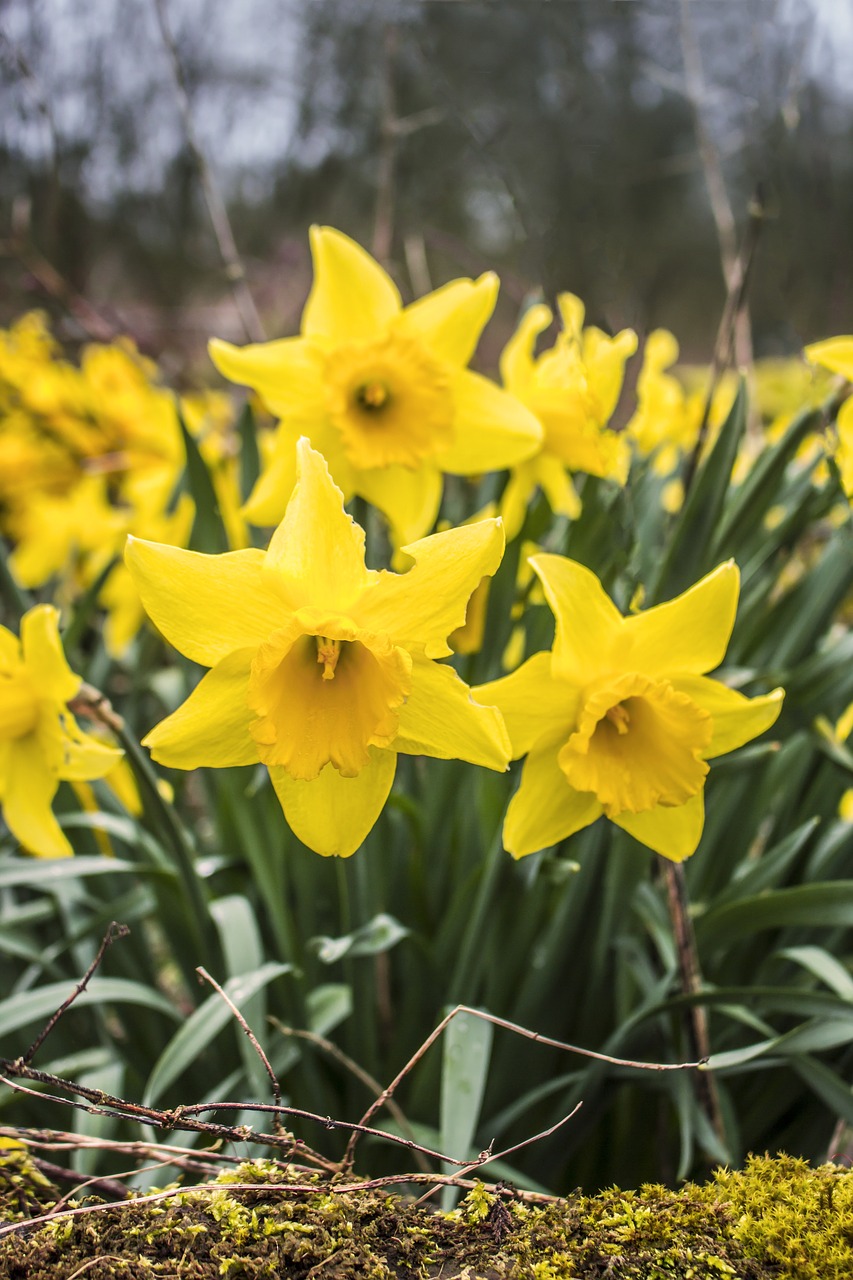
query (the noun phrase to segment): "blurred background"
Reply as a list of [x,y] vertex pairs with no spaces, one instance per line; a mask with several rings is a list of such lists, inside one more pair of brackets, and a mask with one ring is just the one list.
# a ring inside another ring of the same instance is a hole
[[236,245],[268,337],[294,332],[310,279],[307,226],[326,221],[354,235],[390,268],[408,298],[450,278],[496,268],[503,282],[500,308],[479,356],[490,369],[525,299],[569,288],[587,302],[589,318],[609,328],[667,326],[680,337],[684,359],[708,359],[725,295],[725,281],[755,202],[764,211],[749,291],[755,355],[790,354],[808,341],[853,329],[853,12],[849,0],[383,0],[246,0],[222,6],[198,0],[0,0],[0,325],[33,305],[48,307],[69,341],[127,331],[176,378],[207,375],[204,343],[211,333],[239,341],[246,337],[208,213],[198,151],[229,210]]

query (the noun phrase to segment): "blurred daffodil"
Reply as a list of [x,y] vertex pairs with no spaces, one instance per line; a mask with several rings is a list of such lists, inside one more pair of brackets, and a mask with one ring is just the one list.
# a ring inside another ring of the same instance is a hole
[[545,553],[531,559],[557,623],[553,651],[537,653],[512,674],[474,690],[480,700],[496,704],[504,714],[515,758],[527,754],[519,788],[509,805],[504,830],[505,846],[516,858],[556,843],[605,815],[644,844],[676,862],[690,856],[697,847],[704,824],[703,791],[709,760],[740,746],[773,725],[779,713],[784,692],[779,689],[751,700],[704,674],[721,663],[735,619],[740,577],[733,561],[722,565],[677,599],[626,618],[620,614],[590,570],[571,560]]
[[493,273],[452,282],[404,308],[397,287],[382,267],[351,239],[330,227],[315,227],[310,231],[315,280],[303,313],[300,336],[239,348],[215,339],[209,353],[220,372],[233,381],[252,387],[281,419],[273,461],[256,486],[245,509],[249,518],[257,524],[275,524],[281,517],[295,481],[295,443],[302,434],[326,457],[333,479],[347,497],[360,494],[387,517],[397,546],[432,529],[441,499],[443,473],[470,475],[513,465],[538,450],[543,433],[537,420],[518,400],[466,367],[495,305],[498,283]]
[[490,520],[423,539],[405,549],[413,564],[406,574],[367,570],[364,559],[364,534],[344,511],[342,494],[332,481],[325,461],[303,438],[297,446],[297,484],[266,552],[250,548],[212,557],[131,538],[126,558],[149,615],[170,642],[185,655],[211,669],[184,704],[149,733],[145,742],[158,762],[180,769],[266,764],[289,825],[304,843],[321,854],[348,856],[356,850],[374,824],[390,790],[399,752],[462,759],[502,771],[508,764],[510,746],[499,712],[477,704],[451,667],[433,661],[450,653],[446,637],[464,622],[468,600],[483,576],[496,571],[505,543],[500,521]]
[[[810,362],[842,377],[848,382],[853,382],[853,335],[828,339],[806,347],[804,353]],[[838,411],[836,421],[838,440],[835,458],[840,473],[842,486],[847,497],[853,499],[853,396],[848,396]]]
[[636,334],[626,329],[612,338],[596,327],[583,328],[584,303],[566,292],[557,299],[563,328],[552,348],[534,358],[535,340],[553,321],[552,311],[542,303],[528,309],[501,357],[503,385],[535,414],[545,430],[540,451],[514,465],[500,508],[510,539],[520,531],[530,498],[538,485],[543,490],[553,511],[575,519],[580,514],[580,503],[570,477],[574,471],[614,479],[623,485],[628,473],[629,453],[626,440],[607,426],[616,406],[622,387],[625,363],[637,348]]
[[5,628],[0,627],[0,803],[8,830],[28,852],[44,857],[72,856],[73,850],[52,813],[51,805],[60,780],[78,781],[105,777],[121,759],[122,753],[83,734],[66,705],[80,689],[81,679],[70,670],[64,655],[58,631],[58,612],[50,605],[38,605],[23,615],[20,640]]

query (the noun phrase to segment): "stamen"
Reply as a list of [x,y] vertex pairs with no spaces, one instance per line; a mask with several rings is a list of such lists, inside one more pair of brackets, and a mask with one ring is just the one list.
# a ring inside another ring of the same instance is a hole
[[384,407],[390,398],[389,388],[382,382],[378,380],[372,380],[358,387],[356,394],[356,399],[360,408],[369,411],[375,411]]
[[618,703],[607,710],[605,714],[607,719],[615,726],[619,735],[623,735],[627,733],[630,725],[630,716],[627,710],[623,704]]
[[334,679],[335,671],[341,651],[341,640],[322,636],[316,636],[317,652],[317,662],[323,664],[324,669],[322,673],[323,680],[329,680]]

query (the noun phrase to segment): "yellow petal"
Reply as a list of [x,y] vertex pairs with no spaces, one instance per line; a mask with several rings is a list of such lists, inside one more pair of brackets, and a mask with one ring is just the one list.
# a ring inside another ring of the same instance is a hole
[[541,447],[543,432],[540,422],[520,401],[485,378],[468,370],[462,370],[455,375],[451,384],[456,408],[454,442],[436,456],[436,461],[442,470],[455,474],[470,475],[511,466],[536,452]]
[[580,298],[568,292],[558,295],[557,302],[562,323],[564,332],[567,338],[579,340],[581,336],[585,314],[585,307]]
[[332,344],[367,338],[383,330],[401,310],[401,299],[396,286],[380,265],[352,239],[330,227],[313,226],[309,232],[314,266],[314,282],[303,313],[301,327],[303,335]]
[[104,777],[123,760],[123,752],[83,733],[70,713],[66,712],[60,715],[43,713],[36,732],[37,740],[46,762],[58,779],[84,781]]
[[51,804],[57,788],[57,780],[48,767],[34,733],[18,740],[9,754],[3,800],[3,816],[12,834],[27,851],[38,856],[51,858],[72,856],[74,851],[58,824],[51,810]]
[[381,572],[375,587],[359,601],[355,617],[361,626],[375,632],[388,634],[407,647],[423,646],[427,658],[447,657],[451,651],[446,639],[456,628],[464,624],[470,596],[484,576],[492,576],[499,564],[504,550],[504,536],[500,520],[489,519],[435,534],[401,549],[415,561],[413,567],[403,574]]
[[713,734],[710,745],[704,753],[706,759],[712,759],[735,749],[763,733],[775,723],[780,713],[785,694],[783,689],[778,688],[767,694],[750,699],[717,681],[701,676],[686,676],[672,681],[674,688],[685,693],[700,707],[711,715],[713,722]]
[[559,459],[544,453],[535,460],[539,483],[547,498],[552,511],[556,515],[563,515],[572,520],[578,519],[582,509],[581,503],[567,470]]
[[623,813],[614,817],[613,821],[639,841],[672,861],[680,862],[694,853],[700,841],[704,825],[704,792],[700,791],[685,804],[674,808],[661,805],[644,813],[634,814]]
[[416,469],[395,466],[358,472],[355,481],[357,493],[378,508],[390,523],[392,543],[398,548],[421,538],[433,528],[440,505],[443,485],[442,473],[432,463],[426,462]]
[[512,394],[521,396],[532,381],[535,369],[534,351],[536,339],[552,323],[553,315],[549,307],[543,304],[537,304],[528,308],[521,317],[515,332],[506,345],[500,359],[500,371],[504,385]]
[[74,697],[80,688],[81,678],[73,673],[67,663],[58,631],[59,612],[53,606],[42,604],[30,609],[21,619],[21,641],[25,666],[34,683],[40,698],[64,704]]
[[443,759],[458,759],[500,771],[507,769],[511,754],[510,741],[500,713],[495,707],[483,705],[472,697],[472,692],[451,667],[438,664],[424,658],[416,658],[413,665],[411,692],[400,713],[399,733],[394,742],[394,750],[411,754],[420,754]]
[[853,381],[853,336],[848,335],[830,338],[807,346],[804,350],[804,355],[809,362],[818,365],[844,377],[849,381]]
[[324,361],[322,352],[301,338],[288,338],[265,343],[251,344],[241,348],[218,339],[212,339],[209,344],[209,353],[216,368],[232,382],[250,387],[259,393],[270,411],[303,427],[322,420],[325,414],[323,379]]
[[296,481],[296,454],[295,441],[280,427],[273,455],[268,465],[259,477],[242,509],[245,517],[250,523],[259,526],[276,526],[283,518]]
[[530,751],[522,769],[521,783],[508,808],[503,831],[504,846],[516,858],[553,845],[591,824],[602,814],[602,807],[595,796],[579,793],[570,786],[557,762],[557,752],[563,741],[562,737],[545,738]]
[[578,690],[551,677],[551,652],[541,652],[534,655],[509,675],[472,689],[473,696],[483,704],[497,706],[503,715],[512,745],[512,758],[522,757],[543,737],[551,737],[562,728],[563,740],[567,739],[574,725],[579,699]]
[[538,458],[532,458],[518,464],[513,468],[501,498],[500,513],[505,525],[507,541],[511,541],[521,532],[530,500],[536,489],[538,481],[538,473],[536,465]]
[[564,680],[577,687],[584,686],[610,669],[612,652],[624,623],[621,614],[607,595],[595,574],[581,564],[556,555],[542,554],[530,558],[530,563],[542,582],[546,597],[556,619],[556,631],[552,663],[552,673],[556,680]]
[[325,459],[303,437],[297,444],[297,481],[284,518],[272,536],[265,558],[265,571],[295,608],[311,606],[345,613],[378,576],[367,571],[364,560],[365,533],[344,510],[343,495],[331,479]]
[[247,702],[250,666],[255,650],[247,648],[229,654],[208,672],[181,706],[152,729],[143,740],[143,745],[149,748],[155,760],[168,767],[183,769],[202,767],[222,768],[247,765],[259,762],[258,748],[249,730],[256,717]]
[[673,600],[626,619],[620,642],[619,665],[650,675],[702,674],[719,666],[723,659],[735,620],[739,590],[739,571],[734,561],[728,561],[717,568],[684,593]]
[[396,768],[396,752],[373,747],[367,766],[354,778],[343,778],[331,764],[327,765],[315,779],[308,781],[294,779],[281,767],[270,768],[270,776],[286,819],[296,836],[309,848],[320,855],[348,857],[356,851],[376,822],[391,789]]
[[264,574],[264,553],[254,548],[216,555],[207,555],[130,537],[124,555],[148,615],[169,642],[182,654],[205,666],[213,666],[231,651],[258,644],[289,615],[280,593]]
[[453,281],[413,303],[404,310],[400,323],[403,327],[416,333],[435,356],[459,367],[467,365],[475,351],[481,332],[494,310],[499,284],[497,276],[490,271],[475,280],[461,279]]

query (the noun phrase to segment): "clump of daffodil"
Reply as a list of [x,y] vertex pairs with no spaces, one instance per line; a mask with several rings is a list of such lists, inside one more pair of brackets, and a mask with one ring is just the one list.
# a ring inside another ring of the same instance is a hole
[[[805,348],[804,354],[811,363],[842,377],[848,382],[853,382],[853,335],[832,338],[811,345]],[[848,396],[838,410],[836,422],[838,440],[835,456],[845,494],[848,498],[853,499],[853,396]]]
[[211,556],[131,539],[125,556],[149,615],[170,642],[190,659],[211,668],[185,703],[150,732],[144,741],[160,764],[183,769],[265,764],[290,827],[307,846],[322,854],[348,856],[356,850],[374,824],[391,788],[398,752],[462,759],[498,770],[507,768],[510,746],[499,712],[476,702],[452,668],[434,660],[450,653],[446,637],[464,621],[468,599],[483,576],[495,572],[503,553],[504,537],[500,521],[493,519],[428,537],[405,548],[413,566],[404,574],[366,569],[363,532],[345,512],[342,493],[331,480],[325,460],[303,439],[297,444],[297,481],[284,516],[266,551],[248,549]]
[[534,413],[545,431],[539,452],[514,464],[500,507],[509,539],[520,531],[530,498],[538,486],[544,491],[553,512],[575,518],[580,514],[580,502],[571,480],[571,473],[580,472],[625,483],[630,459],[628,445],[623,436],[607,428],[622,389],[625,363],[637,348],[636,334],[626,329],[611,338],[597,327],[583,327],[584,305],[576,296],[564,292],[557,300],[563,327],[553,346],[537,357],[533,356],[536,340],[553,321],[552,311],[542,303],[528,309],[500,359],[504,386]]
[[443,474],[472,475],[513,465],[538,450],[543,433],[537,419],[516,399],[467,367],[495,303],[499,283],[493,273],[452,282],[404,308],[397,287],[385,271],[357,243],[330,227],[312,227],[310,236],[315,279],[301,319],[301,336],[238,348],[217,339],[210,343],[211,359],[227,378],[255,389],[271,411],[281,418],[275,454],[245,507],[248,517],[257,524],[275,524],[280,519],[295,481],[295,442],[303,434],[327,459],[332,477],[347,497],[358,494],[384,512],[397,545],[419,537],[433,527],[442,494]]
[[70,670],[64,655],[58,631],[58,612],[50,605],[38,605],[23,615],[20,640],[4,627],[0,627],[0,803],[7,828],[27,852],[44,857],[72,856],[73,850],[50,809],[60,780],[79,781],[105,777],[121,759],[122,753],[82,733],[67,705],[80,690],[81,678]]
[[536,654],[512,674],[474,690],[476,696],[503,711],[515,758],[526,755],[519,788],[509,805],[504,828],[504,845],[516,858],[559,842],[604,815],[663,856],[679,862],[695,851],[703,831],[707,761],[742,745],[774,724],[784,693],[779,689],[751,700],[705,674],[721,664],[735,619],[740,577],[734,562],[723,564],[676,600],[623,618],[590,569],[562,557],[544,553],[531,559],[557,623],[553,650]]

